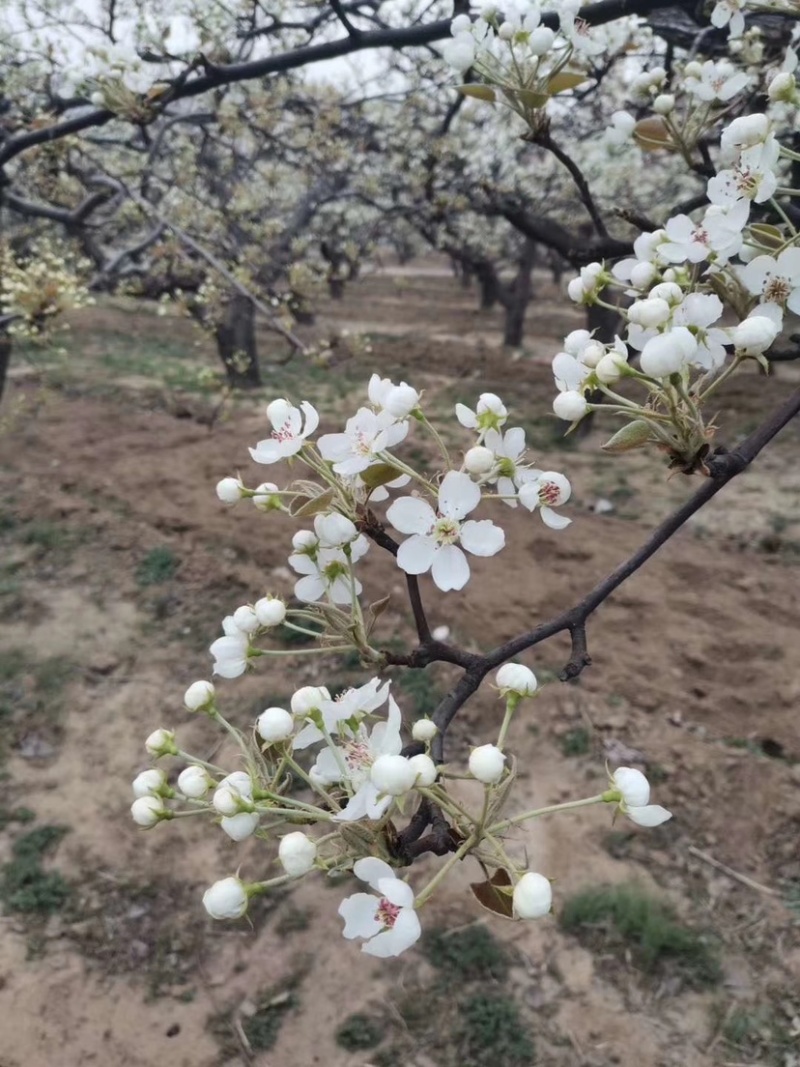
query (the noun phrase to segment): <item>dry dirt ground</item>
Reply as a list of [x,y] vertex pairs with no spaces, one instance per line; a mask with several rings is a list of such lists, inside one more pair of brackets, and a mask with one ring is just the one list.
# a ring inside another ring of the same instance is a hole
[[[312,879],[255,907],[251,924],[213,925],[199,905],[204,886],[236,870],[266,878],[264,842],[230,843],[219,830],[193,820],[138,833],[129,819],[129,780],[147,764],[142,741],[158,725],[175,728],[186,750],[210,753],[219,741],[211,727],[180,709],[184,686],[209,672],[207,651],[223,614],[268,589],[289,594],[288,522],[217,503],[213,483],[238,468],[250,483],[263,478],[245,450],[264,434],[263,399],[284,392],[319,404],[329,429],[360,402],[372,366],[425,388],[430,405],[441,414],[491,388],[511,403],[544,468],[563,470],[574,480],[573,525],[555,534],[530,515],[503,510],[508,546],[497,560],[477,561],[465,593],[444,595],[422,583],[431,618],[467,648],[486,648],[566,607],[630,553],[695,483],[667,475],[655,456],[605,457],[599,449],[606,427],[567,443],[547,414],[552,393],[547,361],[579,317],[544,278],[530,316],[527,347],[511,355],[498,348],[498,317],[475,312],[475,294],[463,291],[436,263],[368,276],[325,312],[323,328],[367,332],[371,348],[329,370],[278,365],[266,336],[261,347],[269,384],[259,397],[236,398],[217,411],[213,354],[187,324],[120,301],[76,316],[64,355],[18,366],[2,412],[0,534],[0,1067],[152,1066],[501,1067],[800,1065],[800,466],[800,426],[790,426],[750,472],[731,485],[596,614],[588,632],[594,665],[573,685],[556,681],[569,649],[561,638],[540,646],[526,659],[546,684],[538,701],[512,724],[511,741],[521,768],[518,803],[530,807],[602,789],[605,761],[641,765],[675,818],[657,831],[641,831],[598,810],[541,821],[512,846],[555,881],[555,916],[535,924],[509,924],[482,913],[466,888],[478,873],[468,861],[422,915],[427,933],[419,947],[393,962],[372,961],[342,939],[336,909],[352,885]],[[223,706],[240,726],[311,680],[339,686],[364,680],[351,662],[295,656],[221,687]],[[724,395],[724,439],[732,443],[792,386],[797,373],[784,366],[771,379],[745,377]],[[373,548],[364,566],[365,587],[393,599],[382,623],[386,643],[410,640],[409,614],[397,570]],[[453,759],[495,734],[499,707],[489,689],[466,706],[449,743]],[[436,668],[395,681],[407,717],[430,711],[452,675]],[[440,861],[432,859],[411,870],[411,883],[422,885]],[[408,454],[419,462],[434,454],[418,434]],[[458,448],[462,433],[449,415],[447,440]]]

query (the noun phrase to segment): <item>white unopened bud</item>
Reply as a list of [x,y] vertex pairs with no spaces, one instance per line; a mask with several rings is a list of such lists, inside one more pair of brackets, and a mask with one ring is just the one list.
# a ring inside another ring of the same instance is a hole
[[487,473],[492,470],[495,464],[495,455],[490,449],[483,446],[476,446],[469,449],[466,453],[464,459],[464,464],[465,468],[469,473],[479,475]]
[[432,635],[434,641],[444,642],[450,637],[450,628],[444,624],[433,628]]
[[228,505],[232,505],[238,502],[242,497],[242,483],[237,479],[230,476],[219,481],[216,486],[216,493],[220,501]]
[[564,351],[571,355],[578,357],[586,346],[592,340],[591,333],[585,329],[578,329],[570,332],[566,337],[564,341]]
[[379,793],[391,796],[400,796],[409,791],[414,786],[417,773],[408,759],[400,755],[388,755],[380,755],[371,766],[370,777],[373,785],[377,788]]
[[516,917],[524,919],[531,919],[546,916],[552,909],[552,889],[549,880],[542,875],[534,872],[527,872],[516,884],[513,894],[513,909]]
[[216,811],[223,816],[233,816],[252,802],[253,790],[252,781],[247,773],[242,771],[237,771],[227,776],[220,783],[213,794],[212,803]]
[[202,799],[207,793],[211,784],[211,779],[203,767],[192,765],[183,770],[178,777],[177,784],[178,790],[185,796],[192,799]]
[[613,785],[619,790],[624,804],[629,807],[642,807],[648,805],[650,797],[650,786],[646,776],[636,768],[620,767],[612,775]]
[[671,113],[675,107],[675,97],[671,94],[661,94],[653,101],[653,110],[660,115],[665,116]]
[[221,818],[220,825],[222,829],[230,839],[238,842],[246,839],[254,833],[258,825],[259,815],[255,812],[239,812],[234,815]]
[[701,63],[697,60],[689,61],[684,68],[684,77],[701,78],[703,73],[703,68]]
[[651,289],[649,293],[649,298],[665,301],[669,305],[674,307],[680,304],[683,300],[684,294],[680,287],[673,281],[667,280],[658,284]]
[[594,368],[602,358],[605,353],[605,347],[602,343],[593,340],[586,344],[581,353],[580,359],[586,367]]
[[244,885],[237,877],[229,877],[216,882],[206,890],[203,896],[203,905],[210,917],[216,920],[237,919],[246,913],[248,904],[248,896]]
[[585,415],[588,409],[587,401],[582,394],[573,390],[559,393],[553,403],[553,411],[558,418],[571,422],[577,421]]
[[655,328],[668,320],[672,310],[666,300],[656,297],[651,297],[632,304],[628,310],[629,321],[646,329]]
[[166,814],[166,809],[163,800],[157,796],[146,795],[138,797],[131,806],[131,815],[134,821],[141,827],[147,829],[154,827]]
[[605,355],[600,361],[595,369],[596,376],[601,383],[608,385],[612,384],[620,378],[627,364],[626,358],[618,352],[612,350]]
[[681,370],[690,356],[696,351],[697,341],[686,327],[678,327],[647,341],[641,353],[640,364],[643,373],[658,378],[666,377]]
[[418,787],[426,788],[432,785],[436,781],[437,775],[437,767],[431,757],[424,753],[411,757],[408,762],[414,770],[416,776],[415,785]]
[[249,605],[243,605],[235,610],[232,617],[235,627],[244,633],[249,634],[253,633],[258,627],[259,623],[254,609]]
[[152,768],[142,772],[133,780],[132,785],[134,797],[139,798],[158,794],[166,787],[167,781],[164,772],[158,769]]
[[644,261],[636,264],[631,271],[631,283],[633,287],[640,289],[644,289],[651,285],[656,275],[657,271],[654,265],[649,262]]
[[551,48],[555,39],[555,32],[548,27],[540,26],[531,32],[528,41],[528,49],[532,55],[541,56],[547,53]]
[[358,532],[352,520],[336,512],[328,514],[316,516],[314,521],[315,531],[322,545],[326,547],[336,547],[350,543],[358,536]]
[[288,875],[298,877],[304,875],[314,867],[317,853],[317,847],[314,841],[304,833],[297,831],[285,835],[280,841],[278,853],[279,861]]
[[198,711],[208,706],[213,700],[215,693],[215,688],[211,682],[204,680],[198,680],[189,686],[184,695],[184,704],[189,711]]
[[412,729],[412,736],[414,740],[421,742],[427,742],[433,739],[437,733],[438,729],[434,722],[427,718],[423,718],[414,722]]
[[90,100],[93,106],[100,108],[105,106],[105,97],[103,92],[96,90],[90,94]]
[[779,326],[766,316],[753,315],[743,321],[731,331],[731,338],[737,352],[741,355],[759,355],[766,351],[772,344],[780,331]]
[[530,696],[536,691],[538,683],[534,673],[527,666],[517,663],[505,663],[498,671],[496,675],[496,683],[502,694],[514,693],[521,697]]
[[582,302],[586,294],[583,282],[581,278],[574,278],[568,283],[567,290],[569,298],[575,302]]
[[254,610],[259,623],[263,627],[273,627],[281,624],[284,620],[286,616],[286,604],[280,599],[269,595],[258,600],[254,605]]
[[162,728],[151,733],[145,741],[145,747],[148,753],[154,757],[177,754],[177,747],[174,740],[175,736],[173,732],[167,730]]
[[513,25],[509,22],[505,22],[499,27],[498,34],[499,39],[505,41],[509,41],[514,37],[515,29]]
[[402,382],[401,384],[393,387],[388,393],[384,402],[384,409],[397,419],[405,418],[419,406],[420,394],[406,383]]
[[307,716],[312,710],[318,710],[323,702],[331,699],[328,689],[324,687],[305,686],[296,691],[292,696],[290,704],[292,713],[296,716],[301,717]]
[[270,707],[260,714],[256,722],[256,728],[259,735],[262,739],[270,744],[286,740],[291,736],[294,730],[294,717],[286,710],[279,707]]
[[468,763],[470,773],[479,781],[485,784],[493,784],[499,781],[504,771],[506,757],[499,748],[491,744],[487,744],[473,749],[470,755]]
[[776,102],[795,103],[797,96],[797,88],[795,78],[793,74],[787,71],[782,71],[775,75],[768,88],[768,96],[771,101]]
[[266,482],[259,485],[255,490],[251,499],[254,505],[260,510],[265,512],[280,509],[281,503],[277,484]]

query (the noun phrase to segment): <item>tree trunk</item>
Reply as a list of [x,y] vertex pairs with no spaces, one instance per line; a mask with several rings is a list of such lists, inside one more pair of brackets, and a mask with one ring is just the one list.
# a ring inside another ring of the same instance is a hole
[[332,277],[328,276],[328,288],[330,298],[334,300],[340,300],[343,298],[345,289],[345,281],[343,277],[337,276]]
[[6,333],[0,333],[0,403],[2,400],[9,367],[12,349],[12,338]]
[[507,297],[503,344],[507,347],[519,347],[523,341],[525,316],[528,304],[533,294],[531,274],[536,258],[536,244],[527,239],[518,262],[518,270]]
[[480,310],[487,311],[493,309],[499,298],[499,289],[497,275],[492,265],[488,263],[477,264],[475,271],[480,287]]
[[253,304],[249,298],[237,292],[232,294],[227,309],[225,321],[217,328],[215,333],[219,355],[225,368],[228,382],[232,387],[245,389],[258,388],[262,385],[256,345]]

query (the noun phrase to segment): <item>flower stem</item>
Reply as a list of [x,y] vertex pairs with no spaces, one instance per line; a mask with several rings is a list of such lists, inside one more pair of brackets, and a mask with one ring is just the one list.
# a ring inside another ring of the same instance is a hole
[[575,809],[600,803],[604,801],[604,795],[600,794],[595,796],[576,801],[572,801],[561,804],[553,805],[529,811],[494,824],[487,828],[487,834],[492,835],[531,819],[547,814]]

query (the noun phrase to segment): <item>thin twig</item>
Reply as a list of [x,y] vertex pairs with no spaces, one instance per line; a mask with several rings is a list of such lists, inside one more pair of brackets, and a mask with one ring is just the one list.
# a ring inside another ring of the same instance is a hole
[[780,895],[777,891],[760,883],[737,871],[694,846],[690,845],[687,850],[691,855],[725,874],[729,877],[754,890],[773,896]]

